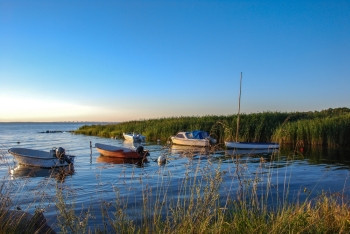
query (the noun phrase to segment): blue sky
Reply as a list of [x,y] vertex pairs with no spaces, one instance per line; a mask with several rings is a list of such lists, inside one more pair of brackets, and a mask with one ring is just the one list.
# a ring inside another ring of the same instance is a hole
[[271,111],[309,111],[340,107],[350,107],[350,1],[196,1],[24,1],[0,1],[0,121],[120,121],[175,116],[224,115],[237,113],[240,72],[243,72],[241,111],[245,113]]

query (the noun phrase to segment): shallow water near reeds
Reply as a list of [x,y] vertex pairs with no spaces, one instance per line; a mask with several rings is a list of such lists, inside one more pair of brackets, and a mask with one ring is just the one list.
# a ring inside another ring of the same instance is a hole
[[[249,152],[238,152],[219,149],[208,150],[201,148],[192,148],[176,146],[172,147],[163,142],[159,144],[146,142],[143,147],[151,152],[147,162],[117,160],[101,156],[95,148],[90,148],[90,144],[101,143],[121,146],[132,147],[132,145],[121,140],[103,138],[73,134],[69,132],[87,123],[0,123],[0,179],[8,184],[7,192],[12,201],[10,207],[15,208],[19,207],[23,210],[33,213],[36,208],[44,209],[44,214],[50,225],[59,232],[56,222],[57,214],[56,206],[58,185],[64,187],[65,203],[71,204],[77,215],[87,211],[90,213],[88,226],[92,228],[99,228],[104,218],[101,209],[101,205],[114,204],[116,199],[125,207],[125,211],[135,223],[142,222],[141,216],[145,214],[152,215],[153,208],[159,208],[164,215],[168,214],[167,206],[152,206],[155,202],[164,201],[168,204],[172,204],[191,195],[191,186],[205,185],[209,176],[219,171],[222,179],[219,191],[223,204],[229,199],[234,199],[244,186],[255,184],[256,194],[263,196],[269,196],[268,201],[273,207],[286,200],[293,202],[301,201],[307,197],[319,195],[323,191],[350,195],[350,158],[349,151],[343,150],[324,150],[318,149],[297,151],[283,148],[278,152],[268,154],[255,151]],[[7,150],[12,147],[21,147],[48,151],[53,147],[62,147],[66,149],[66,153],[76,156],[74,169],[65,174],[58,170],[54,170],[25,167],[17,164]],[[160,155],[167,157],[167,164],[160,166],[155,162]],[[143,211],[145,203],[147,199],[149,208],[147,212]],[[45,131],[58,131],[49,133]]]

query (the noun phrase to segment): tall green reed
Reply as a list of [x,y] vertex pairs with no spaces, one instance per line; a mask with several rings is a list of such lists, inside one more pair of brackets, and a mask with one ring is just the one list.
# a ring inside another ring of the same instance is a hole
[[350,114],[345,114],[345,115],[333,117],[323,118],[318,118],[310,120],[301,120],[294,122],[287,123],[279,127],[275,132],[272,138],[281,143],[282,144],[289,144],[294,145],[298,144],[316,146],[339,147],[339,146],[346,147],[350,146]]
[[[322,145],[330,147],[350,146],[350,109],[346,108],[337,108],[322,111],[308,112],[281,113],[277,112],[269,112],[246,114],[241,114],[240,119],[240,126],[238,136],[239,141],[254,142],[264,142],[275,141],[284,144],[297,145],[295,144],[314,145]],[[190,117],[177,117],[132,121],[125,122],[117,124],[101,125],[83,126],[74,132],[78,134],[94,135],[103,137],[122,138],[123,132],[139,132],[146,136],[148,141],[154,141],[161,140],[163,143],[168,141],[170,136],[174,135],[179,131],[190,131],[198,129],[208,131],[213,137],[217,139],[219,144],[223,145],[224,141],[236,139],[236,127],[237,115],[229,115],[227,116],[212,116]]]

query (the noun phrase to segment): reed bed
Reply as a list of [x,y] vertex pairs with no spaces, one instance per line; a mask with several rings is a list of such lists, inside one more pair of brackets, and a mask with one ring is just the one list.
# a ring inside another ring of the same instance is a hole
[[[266,142],[275,141],[281,144],[300,145],[320,145],[330,147],[350,147],[350,109],[346,108],[337,108],[322,111],[285,113],[275,112],[269,112],[246,114],[241,114],[238,141],[255,142]],[[122,139],[123,132],[136,132],[141,133],[146,136],[147,140],[153,142],[160,140],[163,142],[168,142],[170,136],[174,135],[179,131],[190,131],[200,129],[208,132],[222,144],[226,140],[235,140],[237,115],[229,115],[227,116],[178,117],[166,118],[124,122],[117,124],[84,126],[75,131],[76,134],[81,134],[112,138],[117,138]]]
[[290,122],[283,125],[276,129],[272,137],[275,140],[283,144],[300,145],[322,146],[333,147],[346,147],[350,146],[350,114],[344,114],[344,115],[332,117],[318,118],[301,120],[294,122]]

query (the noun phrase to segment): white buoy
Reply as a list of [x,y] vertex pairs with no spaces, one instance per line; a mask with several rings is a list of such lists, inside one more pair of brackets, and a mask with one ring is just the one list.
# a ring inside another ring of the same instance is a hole
[[162,155],[160,156],[159,156],[157,160],[158,164],[158,165],[162,165],[166,163],[166,157]]

